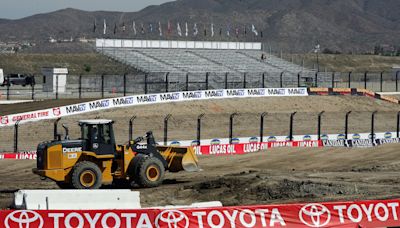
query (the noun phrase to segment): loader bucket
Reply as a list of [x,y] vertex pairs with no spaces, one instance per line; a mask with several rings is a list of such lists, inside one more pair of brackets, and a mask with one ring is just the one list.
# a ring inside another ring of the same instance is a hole
[[192,147],[173,147],[161,146],[157,146],[157,149],[166,160],[168,164],[168,170],[171,172],[178,172],[184,170],[190,172],[194,172],[199,171],[198,162],[197,156],[195,154]]

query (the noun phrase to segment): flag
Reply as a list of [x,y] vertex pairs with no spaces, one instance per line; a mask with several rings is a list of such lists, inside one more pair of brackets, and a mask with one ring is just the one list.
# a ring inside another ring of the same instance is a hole
[[94,34],[96,31],[97,23],[96,22],[96,18],[94,21],[93,30]]
[[197,25],[198,24],[194,23],[193,31],[193,35],[196,36],[198,35],[198,30]]
[[106,26],[106,20],[104,18],[103,25],[103,35],[107,34],[106,33],[107,24]]
[[162,36],[162,28],[160,20],[159,23],[159,35]]
[[177,24],[177,32],[179,36],[182,36],[182,32],[179,22]]
[[188,24],[186,21],[185,26],[185,35],[187,38],[188,34]]
[[122,31],[125,32],[126,28],[124,23],[123,21],[122,27]]
[[252,25],[252,31],[256,37],[257,35],[258,37],[258,33],[253,23]]
[[153,32],[153,26],[151,22],[149,25],[150,34],[151,33]]
[[115,22],[114,30],[114,34],[118,33],[117,32],[117,24]]
[[141,23],[141,33],[144,34],[145,32],[144,25],[145,24]]
[[135,21],[133,21],[132,26],[134,33],[134,35],[137,35],[136,25]]
[[170,21],[168,21],[168,25],[167,28],[168,34],[171,34],[172,29]]
[[214,25],[212,22],[211,27],[211,37],[214,37]]

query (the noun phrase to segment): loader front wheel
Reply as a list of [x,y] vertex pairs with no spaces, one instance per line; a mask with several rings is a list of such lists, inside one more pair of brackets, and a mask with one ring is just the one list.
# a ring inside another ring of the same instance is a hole
[[85,161],[77,163],[73,169],[71,180],[72,178],[72,186],[76,189],[97,189],[101,187],[102,183],[102,174],[100,168],[94,163],[86,161]]
[[164,178],[165,170],[163,164],[158,158],[154,157],[145,157],[140,160],[139,161],[138,167],[138,171],[135,182],[141,186],[142,187],[156,187],[162,184],[162,182]]

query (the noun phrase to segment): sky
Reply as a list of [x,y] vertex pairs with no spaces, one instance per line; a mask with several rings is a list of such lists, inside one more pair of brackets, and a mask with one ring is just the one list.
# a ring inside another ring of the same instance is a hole
[[104,10],[105,11],[116,11],[133,12],[138,11],[150,5],[158,5],[173,0],[0,0],[0,18],[11,19],[17,19],[29,16],[40,13],[45,13],[55,11],[60,9],[69,8],[73,8],[90,11]]

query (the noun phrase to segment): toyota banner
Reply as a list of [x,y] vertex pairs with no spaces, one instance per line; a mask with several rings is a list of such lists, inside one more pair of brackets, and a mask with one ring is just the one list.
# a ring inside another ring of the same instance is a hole
[[400,200],[382,200],[351,202],[314,203],[279,205],[250,206],[178,209],[151,209],[129,210],[35,210],[10,210],[0,211],[0,227],[56,227],[164,227],[168,228],[211,227],[219,228],[226,227],[377,227],[400,226],[399,217],[399,206]]

